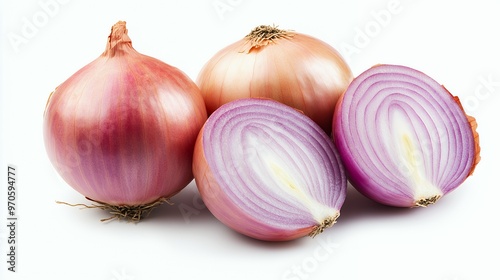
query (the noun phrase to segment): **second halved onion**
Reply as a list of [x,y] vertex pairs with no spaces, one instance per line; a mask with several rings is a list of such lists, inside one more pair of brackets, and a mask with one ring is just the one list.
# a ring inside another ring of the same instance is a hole
[[387,205],[404,207],[425,206],[434,203],[444,195],[458,187],[473,171],[479,160],[479,144],[478,135],[475,130],[477,125],[474,118],[466,115],[457,97],[452,96],[446,89],[424,73],[404,66],[394,65],[377,65],[364,72],[353,81],[337,105],[333,127],[335,141],[344,164],[350,181],[361,193],[374,200]]
[[289,240],[307,235],[314,236],[335,223],[346,195],[346,178],[340,160],[332,142],[325,132],[310,119],[292,108],[275,101],[263,99],[242,99],[223,105],[210,116],[199,135],[195,146],[193,170],[200,194],[208,209],[223,223],[242,234],[258,239],[274,241]]

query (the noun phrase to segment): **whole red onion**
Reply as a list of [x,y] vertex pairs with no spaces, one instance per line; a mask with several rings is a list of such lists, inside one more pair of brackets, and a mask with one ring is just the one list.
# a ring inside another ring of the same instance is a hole
[[183,72],[159,60],[139,53],[133,48],[124,22],[120,21],[113,26],[104,53],[74,74],[57,88],[50,96],[45,109],[43,127],[46,150],[53,165],[66,182],[85,197],[100,204],[104,208],[109,208],[120,217],[139,219],[154,206],[174,195],[186,186],[194,178],[191,167],[194,144],[198,133],[207,118],[205,106],[198,88]]

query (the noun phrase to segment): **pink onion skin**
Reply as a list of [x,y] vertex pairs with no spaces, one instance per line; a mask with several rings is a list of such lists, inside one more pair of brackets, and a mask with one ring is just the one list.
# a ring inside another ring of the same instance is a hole
[[[458,97],[454,96],[445,88],[422,72],[401,65],[376,65],[355,78],[337,104],[333,122],[333,137],[347,172],[350,183],[364,195],[382,204],[399,207],[427,206],[458,187],[472,174],[480,159],[479,135],[476,131],[477,125],[476,120],[464,112]],[[397,145],[389,145],[390,149],[383,149],[379,143],[385,134],[397,134],[391,126],[386,130],[376,130],[379,126],[384,128],[385,123],[380,124],[381,120],[361,115],[378,109],[377,116],[389,116],[391,112],[378,108],[381,95],[385,95],[382,102],[392,102],[393,106],[409,105],[406,110],[417,117],[410,119],[415,128],[420,129],[418,135],[423,139],[423,143],[416,143],[416,148],[410,153],[423,157],[416,160],[423,160],[425,179],[430,181],[439,190],[435,197],[418,197],[415,191],[409,187],[411,175],[400,174],[396,166],[401,163],[387,156]],[[444,165],[436,165],[435,161],[442,153],[450,156]],[[453,141],[448,151],[441,151],[440,141]],[[429,122],[429,118],[435,122],[434,126],[425,130],[420,123]],[[366,155],[360,157],[360,151],[366,152],[367,147],[363,146],[362,141],[373,146]],[[405,99],[400,98],[401,94],[420,101],[405,104]],[[439,166],[442,173],[438,174],[431,167]],[[429,133],[431,140],[427,140],[425,133]],[[439,114],[429,107],[438,108]],[[450,139],[452,132],[457,139]],[[366,126],[365,130],[357,126],[361,125]],[[366,135],[378,136],[365,138]],[[379,178],[386,175],[384,181]],[[414,91],[413,95],[406,93]],[[366,156],[369,152],[372,156]],[[454,146],[457,150],[452,150]]]
[[[209,115],[222,105],[241,98],[254,98],[259,97],[272,99],[297,109],[315,121],[330,136],[333,112],[339,97],[345,90],[353,78],[350,68],[338,51],[323,41],[307,35],[290,31],[282,31],[284,36],[271,40],[263,40],[257,45],[251,42],[252,34],[224,48],[214,55],[204,66],[200,72],[197,81],[206,104],[207,111]],[[258,26],[253,32],[259,28],[272,28],[268,26]],[[274,27],[275,32],[281,31]]]
[[59,86],[49,97],[44,114],[43,128],[46,151],[53,165],[64,180],[77,191],[89,199],[112,205],[139,205],[151,203],[161,198],[168,198],[180,191],[194,178],[191,167],[194,146],[197,135],[207,117],[203,100],[195,83],[181,71],[154,58],[138,53],[132,46],[125,27],[125,22],[119,22],[114,26],[105,53],[84,67]]
[[[204,143],[216,141],[212,138],[205,141],[205,133],[207,125],[211,125],[210,120],[216,116],[212,115],[203,127],[198,136],[195,147],[193,163],[193,170],[197,186],[201,196],[206,206],[215,217],[227,226],[240,233],[259,240],[270,241],[287,241],[310,235],[318,225],[313,222],[307,226],[283,229],[267,224],[259,217],[253,216],[240,205],[225,192],[222,185],[228,183],[217,177],[214,172],[231,172],[230,170],[214,171],[207,160]],[[274,100],[250,98],[230,102],[220,107],[214,114],[219,113],[213,123],[222,121],[224,126],[230,122],[237,122],[232,114],[227,112],[232,110],[236,111],[245,106],[268,106],[285,107],[302,118],[307,119],[310,125],[318,128],[312,133],[322,139],[317,141],[326,141],[331,161],[324,165],[334,165],[335,175],[329,174],[328,179],[320,178],[329,181],[328,188],[332,189],[329,194],[324,194],[323,203],[334,209],[340,210],[345,199],[347,182],[342,164],[333,144],[325,133],[311,120],[299,112]],[[226,142],[227,150],[234,146],[221,136],[221,141]],[[238,177],[243,176],[237,172],[230,177]],[[239,164],[232,162],[225,162],[224,165]],[[320,191],[319,186],[312,186],[316,191]],[[249,186],[236,186],[236,188],[243,189]],[[253,159],[243,158],[244,163]],[[246,201],[247,197],[239,197],[238,198]],[[245,137],[235,133],[237,138]],[[289,217],[282,217],[282,219],[289,219]],[[233,130],[229,123],[229,129]],[[242,140],[240,146],[244,145]]]

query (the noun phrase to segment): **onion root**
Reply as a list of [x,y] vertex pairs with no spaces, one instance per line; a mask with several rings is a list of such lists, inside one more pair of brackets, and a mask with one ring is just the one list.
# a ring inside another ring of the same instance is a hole
[[153,209],[160,205],[164,203],[171,205],[174,204],[167,198],[162,197],[150,203],[143,204],[139,205],[112,205],[102,202],[97,201],[87,197],[85,198],[95,203],[90,205],[78,203],[79,204],[71,204],[66,202],[56,201],[57,204],[62,204],[67,205],[73,207],[80,207],[92,209],[96,208],[104,210],[110,212],[111,216],[100,220],[101,222],[105,222],[117,219],[119,220],[123,219],[128,221],[126,222],[138,222],[142,219],[148,216]]
[[327,218],[320,224],[312,228],[314,229],[307,235],[313,238],[317,235],[321,233],[326,229],[331,227],[335,224],[337,219],[340,215],[338,212],[335,216],[332,216]]
[[415,202],[415,207],[426,207],[437,202],[441,197],[441,195],[435,195],[435,196],[419,199],[419,200]]

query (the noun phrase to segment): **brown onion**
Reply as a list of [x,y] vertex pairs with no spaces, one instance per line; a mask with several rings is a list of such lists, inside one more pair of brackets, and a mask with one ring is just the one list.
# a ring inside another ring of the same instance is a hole
[[306,115],[315,121],[328,135],[331,131],[332,118],[336,102],[352,80],[353,76],[350,68],[338,52],[327,43],[307,35],[263,25],[257,27],[244,38],[228,46],[220,51],[207,62],[199,74],[197,81],[206,104],[207,111],[209,115],[222,105],[231,101],[242,98],[259,97],[270,98],[300,110]]

